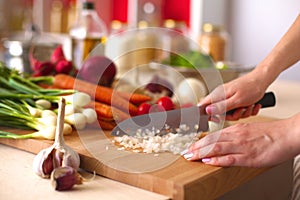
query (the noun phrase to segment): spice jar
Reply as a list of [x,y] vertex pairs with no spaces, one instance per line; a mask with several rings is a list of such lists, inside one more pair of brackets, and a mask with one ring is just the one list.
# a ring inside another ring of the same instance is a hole
[[168,19],[164,21],[164,25],[163,27],[168,29],[171,31],[166,31],[167,35],[170,38],[167,40],[164,39],[162,42],[164,43],[168,43],[168,41],[170,46],[169,48],[171,52],[186,52],[188,51],[190,47],[189,44],[188,29],[185,22],[183,21],[177,21],[172,19]]
[[228,45],[228,35],[222,26],[214,25],[209,23],[205,23],[202,28],[202,33],[200,34],[198,42],[201,49],[203,51],[211,56],[214,61],[222,61],[226,60],[226,53],[227,55],[226,49]]

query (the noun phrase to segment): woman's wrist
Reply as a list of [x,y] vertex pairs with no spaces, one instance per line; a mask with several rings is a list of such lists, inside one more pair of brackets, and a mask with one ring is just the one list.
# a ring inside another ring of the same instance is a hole
[[270,69],[272,68],[267,65],[263,65],[262,64],[258,65],[257,66],[251,73],[249,73],[247,78],[256,84],[263,92],[266,91],[270,84],[277,78],[278,74],[276,74],[274,70]]

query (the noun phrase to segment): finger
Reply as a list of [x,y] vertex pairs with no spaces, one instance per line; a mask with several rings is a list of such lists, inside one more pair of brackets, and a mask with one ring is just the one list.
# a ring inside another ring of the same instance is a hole
[[[189,160],[199,160],[205,158],[216,157],[231,154],[237,154],[241,153],[239,147],[236,145],[234,145],[230,142],[218,142],[193,151],[191,152]],[[185,157],[186,159],[186,156]]]
[[241,113],[241,118],[246,118],[252,115],[254,107],[254,105],[248,107],[243,111],[245,112]]
[[[229,97],[225,100],[222,100],[218,102],[214,103],[211,104],[206,107],[206,112],[211,115],[224,114],[225,112],[230,110],[243,108],[246,106],[242,104],[242,102],[238,96],[238,94],[234,94],[234,95]],[[239,118],[237,113],[235,113],[234,118]],[[239,111],[241,112],[240,109]]]
[[216,88],[205,98],[204,99],[203,101],[209,103],[217,102],[223,100],[227,99],[226,98],[226,94],[225,89],[223,85],[221,85]]
[[201,100],[198,104],[200,106],[207,106],[213,103],[225,100],[226,99],[226,95],[225,90],[223,86],[224,85],[221,85],[216,88],[209,94]]
[[212,96],[208,95],[206,96],[202,99],[201,100],[197,105],[200,106],[204,106],[205,107],[210,104],[212,103],[211,98],[211,97]]
[[206,164],[223,167],[237,166],[242,167],[261,167],[265,166],[261,164],[261,162],[256,161],[252,159],[246,158],[248,157],[243,154],[229,154],[220,156],[213,157],[209,157],[201,159],[202,162]]
[[249,106],[246,108],[242,108],[236,109],[236,110],[232,115],[228,115],[226,116],[226,120],[239,120],[241,118],[245,118],[249,117],[253,115],[256,115],[258,113],[261,106],[257,105],[251,105],[253,106]]
[[227,105],[227,101],[225,100],[223,101],[219,101],[219,102],[208,105],[205,110],[206,110],[206,114],[207,113],[210,115],[217,115],[224,114],[226,112],[227,108],[226,109]]
[[236,109],[234,113],[230,115],[228,115],[226,116],[226,120],[230,120],[231,121],[235,120],[239,120],[243,114],[246,110],[245,108],[240,108]]
[[221,130],[213,133],[211,133],[202,138],[193,144],[189,147],[189,152],[196,151],[200,149],[215,143],[218,142],[226,141],[230,140],[228,136],[227,138],[225,133],[225,136],[220,136],[222,135]]
[[261,104],[256,104],[253,109],[253,111],[252,115],[257,115],[259,112],[262,106]]
[[237,159],[238,161],[238,155],[234,155],[230,154],[229,155],[225,155],[216,157],[203,158],[201,161],[206,164],[217,166],[223,167],[236,166],[238,165]]

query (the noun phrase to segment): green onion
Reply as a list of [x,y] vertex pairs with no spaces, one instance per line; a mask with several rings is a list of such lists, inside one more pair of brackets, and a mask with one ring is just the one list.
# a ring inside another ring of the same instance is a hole
[[[20,135],[3,131],[0,131],[0,138],[6,138],[23,139],[32,138],[55,139],[56,116],[52,116],[44,114],[53,106],[56,107],[61,98],[62,94],[68,105],[71,105],[75,108],[80,108],[87,105],[91,100],[90,96],[84,93],[74,90],[52,89],[43,88],[38,85],[41,81],[52,81],[53,77],[40,77],[30,78],[16,70],[7,68],[4,64],[0,62],[0,126],[10,127],[14,128],[35,130],[36,132],[24,135]],[[84,128],[86,123],[82,118],[87,118],[83,117],[76,121],[78,113],[73,121],[72,125]],[[72,128],[68,123],[63,127],[66,134],[72,132]],[[77,121],[81,121],[85,124],[81,126],[78,125]],[[92,117],[89,121],[93,121]],[[51,110],[55,114],[55,113]]]

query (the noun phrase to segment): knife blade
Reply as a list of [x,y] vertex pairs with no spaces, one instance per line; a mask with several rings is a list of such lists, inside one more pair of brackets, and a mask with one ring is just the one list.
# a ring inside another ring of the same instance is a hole
[[[192,106],[187,108],[177,109],[169,111],[155,112],[147,114],[136,116],[125,120],[121,122],[112,130],[111,135],[114,136],[121,136],[126,135],[135,136],[139,132],[148,133],[154,135],[160,135],[171,132],[175,133],[179,132],[182,133],[186,132],[187,133],[203,131],[207,131],[209,127],[208,122],[210,116],[206,114],[204,106]],[[268,92],[255,104],[261,104],[262,108],[274,106],[276,102],[274,92]],[[233,113],[235,109],[225,113],[228,114]]]

